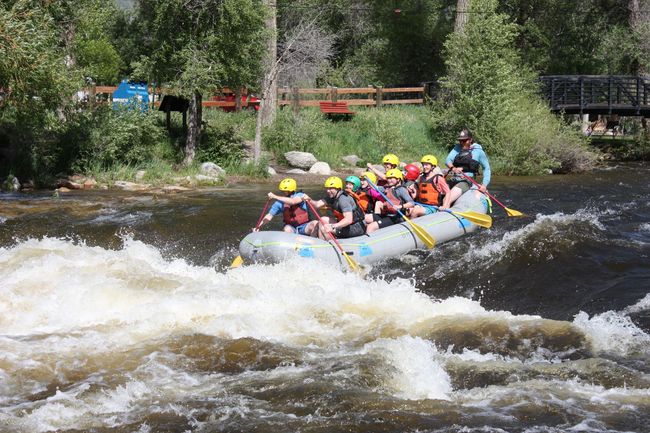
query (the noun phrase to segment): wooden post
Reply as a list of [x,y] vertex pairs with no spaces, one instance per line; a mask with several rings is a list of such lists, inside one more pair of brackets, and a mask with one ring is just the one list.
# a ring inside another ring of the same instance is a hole
[[331,102],[337,102],[338,98],[337,89],[337,87],[331,87],[330,90],[330,98]]
[[234,90],[235,104],[235,111],[237,112],[241,111],[242,105],[241,103],[242,89],[239,87]]
[[[171,128],[171,111],[172,110],[168,109],[166,111],[166,124],[167,130],[170,130]],[[185,115],[183,112],[183,119],[185,122]]]
[[186,130],[187,128],[187,111],[183,111],[182,114],[182,126],[183,130]]
[[91,83],[88,90],[88,97],[89,107],[94,108],[96,100],[96,85],[95,83]]
[[381,107],[383,104],[383,87],[381,86],[375,86],[376,92],[375,103],[376,107]]
[[294,114],[298,114],[300,110],[300,97],[299,88],[294,86],[291,90],[292,102],[292,107]]

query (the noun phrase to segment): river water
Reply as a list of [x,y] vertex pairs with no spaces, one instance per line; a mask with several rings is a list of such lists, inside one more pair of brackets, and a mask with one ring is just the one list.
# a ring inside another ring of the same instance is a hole
[[[621,163],[584,175],[494,179],[491,191],[509,206],[526,214],[525,218],[509,218],[495,206],[493,228],[435,248],[430,252],[417,251],[375,266],[365,278],[304,259],[275,265],[251,265],[227,271],[239,241],[256,221],[271,185],[217,189],[174,195],[80,192],[54,197],[49,192],[0,195],[0,431],[5,432],[461,432],[650,432],[650,166]],[[304,188],[314,194],[318,186]]]

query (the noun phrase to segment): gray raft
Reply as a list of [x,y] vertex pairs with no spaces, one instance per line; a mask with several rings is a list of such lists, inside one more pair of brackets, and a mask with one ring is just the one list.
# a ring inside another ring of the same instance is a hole
[[[240,243],[239,249],[241,257],[247,262],[260,262],[275,263],[297,256],[347,266],[346,261],[337,247],[332,241],[325,241],[317,238],[277,231],[261,231],[248,234]],[[414,249],[425,249],[425,246],[407,223],[403,222],[366,235],[338,240],[345,252],[359,264],[371,264],[387,258],[398,256]],[[411,220],[428,232],[435,240],[439,244],[452,240],[476,230],[478,226],[459,216],[448,212],[436,212],[432,214]],[[472,189],[461,196],[450,210],[464,213],[470,211],[486,214],[490,205],[484,195]]]

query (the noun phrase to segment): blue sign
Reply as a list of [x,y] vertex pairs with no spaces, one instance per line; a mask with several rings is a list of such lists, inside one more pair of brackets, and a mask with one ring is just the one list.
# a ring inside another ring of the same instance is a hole
[[113,102],[113,108],[116,109],[123,105],[134,104],[134,106],[140,106],[141,110],[145,112],[148,108],[149,98],[147,84],[142,82],[128,82],[127,80],[123,80],[113,94],[112,98]]

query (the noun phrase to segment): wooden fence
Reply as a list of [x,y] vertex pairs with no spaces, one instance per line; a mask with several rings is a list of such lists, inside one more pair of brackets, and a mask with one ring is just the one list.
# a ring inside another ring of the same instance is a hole
[[[424,104],[424,96],[427,91],[425,87],[408,87],[386,88],[379,86],[371,86],[364,88],[339,88],[335,87],[321,88],[279,88],[278,93],[278,106],[292,106],[296,111],[302,107],[318,107],[320,102],[324,101],[331,102],[340,102],[344,101],[351,106],[375,106],[405,104]],[[97,86],[85,89],[88,95],[105,95],[106,100],[112,101],[112,94],[118,88],[114,86]],[[236,101],[216,100],[204,100],[202,104],[205,107],[236,107]],[[156,88],[150,88],[149,94],[153,96],[153,106],[158,106],[164,94],[164,89]],[[221,91],[223,95],[232,95],[232,91],[226,88]],[[242,102],[242,107],[248,106],[248,100]],[[257,102],[251,102],[252,106]]]

